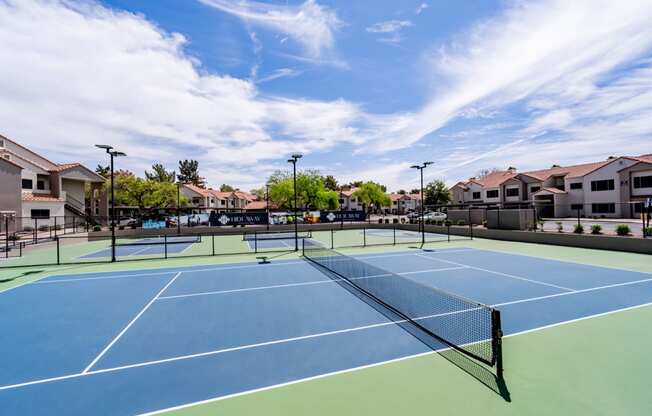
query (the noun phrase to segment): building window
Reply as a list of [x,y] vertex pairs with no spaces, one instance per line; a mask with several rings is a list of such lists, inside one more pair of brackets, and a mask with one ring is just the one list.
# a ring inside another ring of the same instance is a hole
[[4,140],[2,139],[0,139],[0,148],[4,148]]
[[533,186],[530,188],[530,192],[533,193],[537,192],[541,190],[541,187],[539,186]]
[[614,190],[615,188],[614,180],[612,179],[608,179],[610,180],[604,180],[592,181],[591,184],[591,190],[592,192],[601,191],[605,191]]
[[517,188],[507,188],[506,191],[506,196],[509,197],[518,197],[519,195],[519,189]]
[[33,181],[30,179],[22,179],[22,189],[33,189]]
[[499,194],[499,191],[497,190],[490,190],[486,192],[487,199],[488,198],[498,198]]
[[477,200],[481,199],[481,192],[473,192],[472,195],[472,199]]
[[49,218],[50,216],[50,210],[48,209],[32,209],[31,212],[31,218]]
[[37,189],[40,190],[45,190],[45,182],[42,180],[37,180]]
[[5,154],[3,157],[7,160],[11,161],[11,156],[9,154]]
[[570,185],[570,189],[572,190],[576,190],[583,189],[583,183],[581,182],[577,182],[575,183],[571,183]]
[[652,176],[641,176],[639,177],[634,177],[634,188],[652,188]]
[[615,203],[595,203],[593,204],[592,205],[592,212],[595,214],[614,214],[615,212]]
[[351,198],[350,200],[353,204],[354,202],[355,204],[356,200],[355,198]]
[[583,210],[583,204],[571,204],[571,209],[572,211]]

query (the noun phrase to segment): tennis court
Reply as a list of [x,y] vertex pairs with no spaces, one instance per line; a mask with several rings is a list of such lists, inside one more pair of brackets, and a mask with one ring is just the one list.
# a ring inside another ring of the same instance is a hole
[[[117,242],[115,248],[115,256],[120,257],[141,256],[154,255],[175,254],[182,253],[194,244],[201,243],[201,237],[189,237],[185,236],[177,237],[173,236],[167,237],[153,236],[155,237],[149,237]],[[109,258],[112,256],[112,247],[106,247],[78,257],[80,259],[86,259]]]
[[[431,354],[433,346],[426,344],[311,263],[301,259],[275,260],[271,264],[241,263],[160,269],[55,275],[0,293],[0,326],[6,334],[0,348],[3,369],[0,373],[0,406],[6,414],[140,414],[223,398],[318,377]],[[434,250],[403,250],[356,254],[357,260],[423,284],[489,305],[501,311],[503,332],[507,338],[563,323],[652,303],[652,274],[594,266],[467,247],[453,247]],[[509,342],[505,347],[507,386],[518,369],[511,366]],[[395,382],[409,385],[411,374],[407,373]],[[505,403],[497,394],[488,399]]]

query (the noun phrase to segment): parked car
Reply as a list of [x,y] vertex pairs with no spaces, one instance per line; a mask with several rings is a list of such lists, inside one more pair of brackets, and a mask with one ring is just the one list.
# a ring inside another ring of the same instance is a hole
[[446,214],[442,212],[432,212],[424,215],[424,220],[426,220],[443,221],[447,219],[447,214]]
[[[418,211],[413,211],[408,214],[407,217],[411,219],[419,219],[421,216],[421,212],[417,210]],[[425,213],[424,211],[424,216],[426,216],[431,213],[430,211],[426,211]]]

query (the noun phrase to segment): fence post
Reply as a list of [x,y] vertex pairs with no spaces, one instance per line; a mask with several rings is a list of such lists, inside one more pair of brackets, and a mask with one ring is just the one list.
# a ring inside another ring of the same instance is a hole
[[331,249],[334,249],[334,230],[335,229],[331,228]]
[[[54,220],[54,233],[55,239],[57,236],[57,218],[55,215]],[[64,217],[64,231],[65,229],[65,215]]]
[[60,265],[60,242],[58,237],[56,235],[55,237],[56,243],[57,261],[57,265]]
[[393,229],[393,245],[396,245],[396,224],[394,224]]
[[363,227],[363,247],[366,247],[366,227]]
[[38,228],[38,219],[36,218],[34,218],[34,222],[33,237],[33,243],[35,244],[37,243],[38,235],[37,236]]
[[447,223],[447,241],[450,242],[450,224]]
[[8,217],[5,217],[5,250],[6,258],[10,257],[9,256],[9,221]]
[[212,243],[212,256],[215,256],[215,234],[213,231],[211,235]]
[[164,258],[167,259],[168,257],[168,253],[167,238],[167,234],[164,234]]
[[[254,231],[254,252],[257,253],[258,253],[258,249],[257,240],[258,242],[257,235],[257,231]],[[246,239],[246,233],[245,231],[244,236]]]

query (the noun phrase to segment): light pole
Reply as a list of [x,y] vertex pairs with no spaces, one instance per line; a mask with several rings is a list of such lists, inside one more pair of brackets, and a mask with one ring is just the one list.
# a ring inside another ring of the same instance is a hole
[[182,183],[177,181],[177,202],[176,206],[177,216],[177,234],[180,235],[181,233],[180,212],[180,190]]
[[269,186],[270,186],[269,182],[266,182],[265,186],[266,188],[265,199],[266,197],[266,205],[267,221],[266,230],[269,231],[270,214],[269,205]]
[[293,185],[294,191],[294,217],[295,239],[295,251],[298,251],[298,229],[297,206],[297,198],[296,175],[296,162],[303,156],[300,154],[293,154],[287,162],[293,164],[293,181],[294,187]]
[[97,145],[96,143],[95,147],[106,150],[106,153],[110,155],[110,163],[111,185],[111,210],[110,214],[111,228],[112,248],[111,252],[112,256],[111,262],[116,262],[115,249],[115,204],[114,181],[114,157],[126,156],[125,153],[113,150],[113,147],[108,145]]
[[410,167],[420,170],[420,176],[421,210],[421,214],[420,225],[422,237],[422,245],[426,244],[425,243],[425,234],[424,211],[424,197],[423,174],[423,170],[434,162],[424,162],[420,165],[414,165]]

